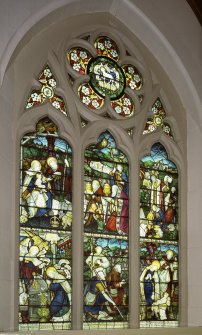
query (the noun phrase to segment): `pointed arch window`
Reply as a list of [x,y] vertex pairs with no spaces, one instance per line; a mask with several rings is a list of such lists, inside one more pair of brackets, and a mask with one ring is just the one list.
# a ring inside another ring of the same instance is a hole
[[168,159],[167,152],[161,143],[155,143],[152,147],[150,153],[142,158],[140,162],[140,321],[141,327],[153,327],[174,326],[178,325],[178,305],[179,301],[178,270],[179,251],[178,238],[178,173],[176,165]]
[[85,151],[84,176],[84,285],[84,329],[121,328],[128,327],[128,288],[129,279],[128,266],[129,248],[128,244],[129,222],[129,170],[127,156],[119,150],[114,139],[109,132],[106,131],[98,137],[97,143],[89,146]]
[[[178,254],[178,171],[161,142],[175,145],[173,133],[159,91],[153,92],[153,83],[147,67],[135,52],[129,51],[125,43],[116,31],[108,35],[99,30],[68,42],[63,62],[57,63],[54,57],[53,66],[49,60],[38,76],[35,86],[28,96],[25,107],[25,112],[32,121],[32,112],[39,115],[35,131],[26,133],[21,140],[20,181],[20,240],[19,319],[20,329],[24,331],[82,329],[88,330],[129,328],[136,323],[136,327],[168,327],[177,326],[179,318]],[[151,151],[141,159],[139,168],[138,157],[142,157],[141,148],[146,141],[152,144]],[[134,282],[134,271],[141,277]],[[74,183],[72,183],[72,170],[74,166],[74,173]],[[57,78],[63,78],[62,84]]]
[[57,126],[48,118],[43,118],[37,123],[35,132],[24,135],[21,141],[21,168],[20,229],[19,298],[19,314],[20,330],[47,329],[51,330],[62,329],[69,329],[71,326],[70,322],[71,306],[71,234],[72,212],[72,150],[70,145],[66,141],[59,137]]

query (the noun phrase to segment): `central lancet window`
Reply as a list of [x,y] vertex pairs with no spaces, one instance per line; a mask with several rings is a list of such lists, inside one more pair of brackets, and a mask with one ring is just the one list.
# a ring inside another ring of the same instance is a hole
[[[179,323],[179,295],[180,288],[178,280],[179,254],[178,228],[179,224],[178,213],[179,201],[178,170],[173,156],[180,157],[181,153],[175,141],[170,115],[160,94],[149,75],[150,70],[134,50],[129,50],[116,31],[107,36],[100,30],[69,41],[63,60],[58,68],[49,61],[44,65],[35,81],[39,86],[31,88],[25,104],[24,114],[29,116],[31,130],[33,127],[32,116],[40,114],[34,125],[36,130],[21,134],[20,181],[20,197],[19,306],[19,327],[21,331],[58,330],[79,329],[74,323],[77,304],[84,307],[80,318],[80,330],[130,328],[135,314],[140,321],[137,327],[176,327]],[[80,302],[72,292],[72,272],[74,268],[75,255],[72,251],[72,244],[82,250],[82,265],[79,280],[83,282]],[[134,282],[134,273],[140,273],[139,282]],[[80,235],[72,234],[72,223]],[[81,168],[78,163],[79,158],[85,165]],[[83,207],[78,215],[77,204]],[[72,175],[77,177],[75,185],[72,180]],[[66,82],[58,79],[66,76]],[[77,202],[73,203],[72,193]],[[136,296],[131,295],[135,288]],[[134,299],[137,308],[134,312]],[[74,154],[72,148],[75,144]],[[141,157],[139,163],[137,157]]]
[[128,327],[128,285],[129,281],[128,266],[128,255],[129,211],[129,183],[128,160],[124,153],[119,150],[113,137],[109,132],[104,132],[99,137],[97,143],[90,146],[85,150],[84,179],[84,256],[84,329],[121,328]]

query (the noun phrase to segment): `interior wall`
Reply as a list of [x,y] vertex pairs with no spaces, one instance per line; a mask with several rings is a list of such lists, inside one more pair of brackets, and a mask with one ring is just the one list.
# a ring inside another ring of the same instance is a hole
[[[188,200],[186,208],[188,225],[187,246],[181,251],[188,254],[188,326],[202,326],[201,320],[202,310],[202,256],[202,226],[200,222],[202,193],[202,180],[200,176],[202,161],[201,149],[202,137],[201,91],[202,86],[201,75],[201,41],[202,35],[201,28],[188,5],[184,0],[173,1],[159,0],[113,0],[100,1],[92,0],[34,0],[0,0],[1,9],[0,14],[0,68],[2,84],[0,88],[0,114],[1,118],[0,127],[0,171],[1,175],[0,182],[0,247],[1,251],[0,258],[0,331],[14,331],[16,322],[14,279],[17,272],[17,265],[15,261],[15,237],[19,229],[15,225],[15,217],[18,213],[16,209],[16,173],[15,160],[17,154],[14,141],[16,124],[23,101],[22,97],[26,98],[29,87],[18,85],[20,78],[18,70],[23,68],[19,55],[31,40],[46,27],[72,16],[86,13],[94,25],[91,13],[96,12],[104,13],[101,20],[107,20],[113,27],[117,19],[127,27],[130,36],[137,37],[154,57],[153,62],[162,66],[171,82],[170,89],[170,96],[176,90],[180,101],[179,105],[174,103],[176,116],[185,124],[187,119],[188,128],[182,134],[182,149],[187,147],[187,177],[188,185],[187,194]],[[21,78],[24,83],[32,73],[27,66],[27,72],[21,71]],[[49,38],[48,43],[51,47],[53,41]],[[45,35],[38,39],[43,43]],[[36,43],[36,53],[39,46]],[[35,74],[38,74],[37,65]],[[43,56],[41,62],[43,67]],[[109,17],[110,13],[114,18]]]

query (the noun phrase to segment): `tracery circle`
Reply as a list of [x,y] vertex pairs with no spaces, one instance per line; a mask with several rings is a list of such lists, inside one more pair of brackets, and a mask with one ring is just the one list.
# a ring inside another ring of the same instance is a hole
[[87,73],[90,77],[89,83],[93,90],[102,97],[109,96],[110,99],[113,100],[119,99],[124,93],[126,82],[125,76],[123,71],[121,67],[112,59],[107,57],[101,56],[95,57],[97,58],[92,58],[88,64]]
[[54,92],[52,87],[46,85],[41,88],[43,89],[41,89],[43,94],[48,98],[52,98],[54,96]]

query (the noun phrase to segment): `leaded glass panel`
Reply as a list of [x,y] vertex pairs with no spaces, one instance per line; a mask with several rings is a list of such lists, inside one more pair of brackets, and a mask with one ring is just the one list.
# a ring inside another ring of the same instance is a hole
[[65,115],[67,115],[66,107],[65,104],[64,99],[60,96],[56,95],[55,91],[57,86],[57,83],[55,78],[50,67],[47,64],[40,74],[38,78],[39,83],[42,85],[40,90],[38,89],[33,89],[31,93],[27,100],[26,109],[29,109],[33,107],[39,106],[44,103],[48,101],[53,107],[61,112]]
[[[82,47],[78,46],[69,49],[67,53],[68,69],[70,65],[74,72],[70,71],[76,81],[80,81],[77,87],[79,97],[81,102],[91,110],[98,110],[102,107],[104,107],[107,100],[104,98],[108,97],[110,101],[111,107],[115,113],[114,118],[116,114],[121,117],[128,118],[134,115],[135,111],[135,104],[134,92],[139,93],[137,94],[140,103],[142,103],[143,97],[141,90],[143,86],[143,79],[141,74],[135,66],[129,63],[120,65],[120,51],[116,42],[111,38],[107,36],[98,36],[94,41],[93,46],[98,54],[93,57],[90,52]],[[85,82],[81,82],[77,75],[89,74],[89,79]],[[134,93],[130,96],[130,92],[125,93],[128,87]],[[89,49],[93,48],[88,39]],[[72,83],[71,78],[70,81]]]
[[165,134],[172,138],[173,138],[172,131],[170,125],[163,120],[166,118],[166,113],[163,106],[161,101],[158,97],[152,106],[152,112],[153,116],[152,117],[148,117],[147,119],[143,133],[144,135],[150,133],[151,133],[158,129],[158,127],[161,127]]
[[94,48],[95,46],[98,55],[101,56],[105,56],[113,59],[116,61],[120,60],[119,59],[119,55],[120,55],[119,49],[115,41],[110,38],[107,36],[100,36],[95,40],[94,44]]
[[88,83],[84,83],[80,85],[78,89],[78,94],[81,101],[92,110],[100,109],[103,105],[104,103],[104,99],[97,94],[95,92]]
[[70,49],[67,54],[67,57],[68,61],[74,70],[78,72],[82,75],[86,74],[88,62],[92,57],[90,53],[85,49],[80,47],[77,47]]
[[25,134],[21,141],[21,161],[20,182],[21,186],[20,205],[20,242],[19,279],[19,320],[20,330],[29,331],[40,330],[44,329],[49,330],[67,329],[71,328],[71,236],[72,210],[72,150],[68,143],[58,136],[58,130],[54,123],[48,118],[44,118],[37,123],[36,132]]
[[178,247],[178,173],[175,164],[169,160],[165,149],[159,142],[152,146],[150,154],[143,157],[140,163],[140,327],[169,327],[178,325],[179,302],[178,273],[179,245]]
[[129,187],[128,178],[128,162],[125,154],[118,149],[115,141],[109,132],[104,132],[99,137],[97,143],[90,146],[85,150],[84,177],[84,329],[96,329],[121,328],[128,327],[128,239],[129,219],[128,215],[129,207],[128,191]]
[[126,78],[126,83],[129,88],[133,90],[140,90],[142,88],[143,80],[141,75],[138,70],[134,66],[130,64],[131,65],[123,65],[122,68],[125,74]]

